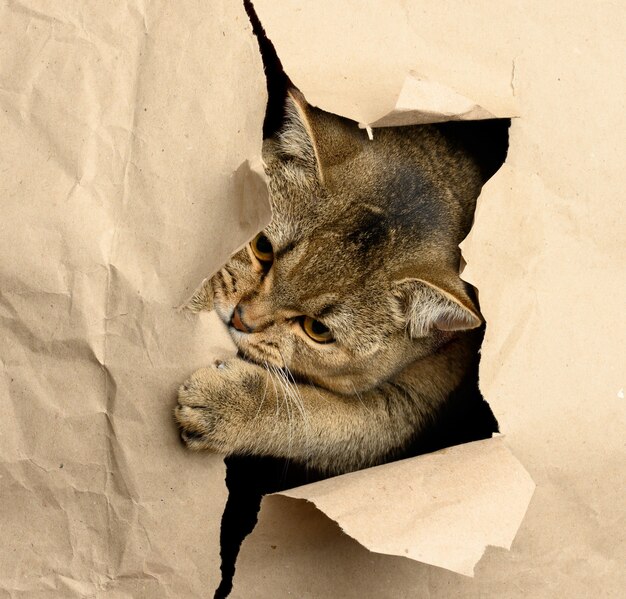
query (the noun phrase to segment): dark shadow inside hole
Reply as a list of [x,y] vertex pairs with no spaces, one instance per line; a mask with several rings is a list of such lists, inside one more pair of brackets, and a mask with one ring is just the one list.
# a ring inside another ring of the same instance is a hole
[[[242,542],[255,527],[262,498],[265,495],[327,478],[324,473],[289,460],[270,457],[230,456],[225,458],[228,498],[222,518],[220,539],[221,549],[221,582],[214,595],[215,599],[227,598],[232,588],[236,561]],[[432,426],[400,451],[390,455],[388,461],[407,458],[468,442],[489,438],[498,430],[498,424],[488,404],[484,400],[478,388],[478,369],[480,357],[477,353],[462,382],[449,397]],[[486,181],[503,165],[508,149],[509,118],[478,121],[450,122],[435,125],[450,140],[474,156]],[[263,138],[271,137],[281,128],[284,117],[285,98],[291,83],[284,71],[273,45],[267,37],[250,1],[244,0],[244,5],[258,41],[267,79],[268,103],[263,126]]]
[[284,119],[284,108],[288,90],[293,85],[283,68],[280,60],[272,43],[268,38],[250,0],[242,0],[252,27],[253,33],[257,39],[266,77],[268,99],[263,126],[263,139],[268,139],[281,129]]
[[[226,598],[232,589],[236,560],[242,543],[255,527],[262,499],[264,495],[318,481],[327,477],[324,473],[308,468],[289,460],[269,457],[239,456],[225,457],[227,490],[229,494],[222,519],[220,540],[222,581],[215,594],[215,599]],[[488,404],[484,400],[478,388],[479,355],[477,354],[471,367],[462,383],[449,397],[437,420],[426,435],[422,434],[400,452],[393,456],[394,460],[412,457],[463,443],[489,438],[498,430],[498,424]]]

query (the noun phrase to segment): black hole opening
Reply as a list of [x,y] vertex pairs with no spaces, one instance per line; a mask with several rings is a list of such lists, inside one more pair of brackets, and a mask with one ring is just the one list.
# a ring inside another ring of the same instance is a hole
[[243,0],[244,7],[251,23],[253,32],[257,39],[265,71],[268,96],[268,100],[263,127],[263,138],[267,139],[280,130],[284,120],[284,108],[288,89],[293,85],[284,71],[281,62],[271,41],[269,40],[250,0]]

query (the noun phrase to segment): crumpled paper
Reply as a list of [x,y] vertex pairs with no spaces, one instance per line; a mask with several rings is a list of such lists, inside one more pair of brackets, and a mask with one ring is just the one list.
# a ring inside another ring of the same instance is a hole
[[[197,367],[233,349],[213,315],[187,315],[177,310],[198,283],[263,226],[270,214],[259,204],[249,204],[233,173],[259,156],[265,95],[261,61],[243,8],[232,2],[64,2],[12,0],[0,6],[0,182],[3,211],[0,221],[0,465],[1,595],[8,597],[206,597],[218,583],[218,524],[225,496],[221,458],[182,450],[171,416],[177,385]],[[369,125],[394,111],[409,73],[495,116],[514,116],[508,161],[482,192],[472,233],[462,246],[467,263],[463,276],[477,286],[488,325],[481,366],[481,389],[500,421],[505,443],[538,485],[511,551],[489,547],[470,578],[439,567],[366,551],[305,501],[276,497],[261,509],[259,526],[243,545],[232,597],[484,597],[619,596],[626,585],[624,467],[624,273],[622,148],[626,122],[622,105],[624,57],[620,50],[626,15],[619,5],[515,3],[448,5],[434,2],[254,2],[289,75],[312,103]]]
[[206,360],[231,350],[230,341],[213,315],[190,316],[177,310],[202,280],[270,219],[267,205],[250,200],[246,163],[259,155],[266,88],[261,63],[244,8],[236,3],[187,0],[179,2],[34,2],[23,0],[0,4],[0,181],[2,205],[0,224],[0,496],[0,597],[202,597],[219,576],[219,523],[225,496],[222,460],[217,456],[189,454],[180,444],[172,413],[178,385]]

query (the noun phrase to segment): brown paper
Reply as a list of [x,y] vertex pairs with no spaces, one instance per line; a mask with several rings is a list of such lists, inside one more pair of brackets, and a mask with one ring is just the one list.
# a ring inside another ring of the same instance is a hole
[[471,576],[486,547],[490,545],[509,549],[525,513],[535,485],[521,465],[504,445],[501,436],[467,444],[326,480],[281,493],[287,497],[307,500],[339,524],[344,531],[371,551],[410,558]]
[[[431,123],[454,120],[477,120],[495,118],[496,116],[469,99],[449,88],[435,81],[430,81],[412,72],[405,79],[393,109],[390,113],[368,125],[372,127],[391,127]],[[506,117],[516,115],[505,112]]]
[[[0,7],[0,195],[0,330],[0,493],[0,592],[7,597],[206,597],[218,582],[218,526],[225,495],[220,457],[183,452],[171,418],[176,388],[195,368],[232,349],[213,315],[190,316],[176,310],[198,283],[268,221],[264,203],[249,203],[248,186],[259,190],[244,163],[258,159],[265,94],[260,58],[243,9],[233,2],[62,3],[21,0]],[[463,245],[466,278],[477,286],[488,327],[482,355],[481,386],[506,435],[504,442],[538,487],[511,550],[489,547],[470,578],[433,565],[368,552],[305,502],[276,497],[263,507],[258,528],[244,544],[232,597],[485,597],[620,596],[625,585],[624,398],[625,279],[623,139],[625,133],[622,36],[626,15],[620,4],[471,3],[399,2],[258,2],[254,4],[291,78],[312,103],[367,124],[406,110],[401,92],[409,75],[420,82],[415,97],[430,104],[409,117],[514,116],[508,161],[482,192],[472,233]]]
[[0,339],[0,413],[2,424],[0,439],[0,597],[203,597],[218,584],[219,523],[225,497],[222,460],[217,456],[191,454],[182,449],[172,415],[178,385],[208,359],[231,350],[230,342],[212,314],[192,317],[176,310],[198,283],[269,220],[269,213],[262,197],[251,203],[249,189],[255,182],[244,162],[258,158],[265,98],[265,84],[258,50],[242,5],[188,0],[174,3],[9,2],[0,8],[0,159],[2,210],[0,225]]

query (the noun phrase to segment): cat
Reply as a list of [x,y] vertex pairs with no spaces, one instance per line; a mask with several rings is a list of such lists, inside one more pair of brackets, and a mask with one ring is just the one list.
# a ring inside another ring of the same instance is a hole
[[215,310],[229,330],[239,355],[197,371],[180,387],[175,414],[183,441],[190,449],[207,450],[228,455],[259,456],[281,459],[326,475],[339,474],[464,441],[488,437],[498,429],[495,419],[476,388],[478,353],[483,333],[483,321],[473,289],[459,278],[460,243],[470,230],[478,194],[493,168],[484,169],[455,123],[375,130],[372,141],[356,123],[311,106],[297,89],[291,88],[286,99],[284,126],[263,144],[263,158],[268,178],[273,217],[271,223],[203,285],[190,304],[194,310]]

